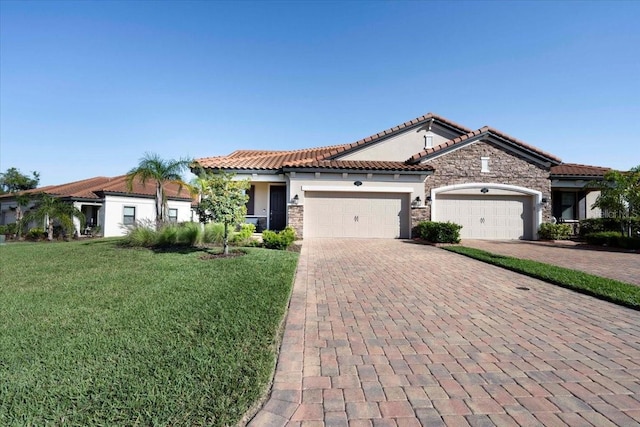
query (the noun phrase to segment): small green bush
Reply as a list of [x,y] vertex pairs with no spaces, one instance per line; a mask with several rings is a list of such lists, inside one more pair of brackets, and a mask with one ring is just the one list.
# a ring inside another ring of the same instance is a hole
[[27,240],[36,241],[41,240],[46,238],[47,236],[43,228],[31,228],[26,234],[26,236],[25,236]]
[[460,231],[463,227],[461,225],[450,222],[444,222],[422,221],[417,224],[414,230],[419,237],[427,241],[434,243],[460,243]]
[[233,244],[238,245],[244,245],[248,244],[252,237],[252,236],[256,229],[255,225],[251,224],[241,224],[239,230],[232,235],[230,240]]
[[570,238],[573,231],[571,225],[562,223],[558,223],[554,224],[550,223],[544,223],[540,225],[539,232],[539,238],[545,240],[565,240]]
[[640,238],[635,237],[631,238],[624,236],[618,231],[605,231],[601,232],[591,233],[585,236],[585,239],[588,244],[602,246],[617,247],[627,249],[640,249]]
[[266,230],[262,232],[263,243],[264,247],[271,249],[285,250],[294,242],[296,237],[295,232],[292,227],[286,227],[285,229],[279,232],[275,232],[270,230]]
[[0,225],[0,235],[14,235],[17,231],[17,224],[15,223],[10,223],[12,224]]

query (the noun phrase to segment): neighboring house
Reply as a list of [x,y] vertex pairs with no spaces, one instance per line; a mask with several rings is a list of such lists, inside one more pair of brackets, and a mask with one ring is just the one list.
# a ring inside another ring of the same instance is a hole
[[[124,235],[126,231],[125,226],[142,221],[155,222],[155,183],[150,181],[143,186],[139,181],[135,181],[131,193],[127,190],[126,175],[111,178],[105,177],[97,177],[66,184],[43,187],[22,192],[35,196],[43,192],[74,204],[86,216],[86,226],[93,229],[99,227],[103,236],[107,237]],[[165,190],[168,197],[169,220],[176,222],[192,221],[192,202],[189,192],[185,187],[179,192],[176,184],[165,184]],[[15,222],[16,201],[14,195],[10,194],[0,195],[0,224],[9,224]],[[80,221],[75,219],[76,231],[80,234],[84,234],[88,229],[80,229]],[[34,200],[23,210],[27,211],[35,205]],[[32,226],[43,226],[40,224],[32,224]]]
[[225,156],[196,159],[204,169],[233,171],[239,179],[250,179],[247,221],[256,223],[259,229],[279,230],[290,224],[300,237],[357,237],[410,238],[412,227],[420,220],[451,221],[463,225],[462,238],[497,239],[536,239],[540,223],[552,221],[552,215],[565,220],[574,220],[600,214],[588,209],[596,197],[583,188],[587,180],[600,179],[608,169],[581,165],[563,164],[560,159],[490,127],[473,130],[431,113],[349,144],[290,151],[266,151],[240,150]]

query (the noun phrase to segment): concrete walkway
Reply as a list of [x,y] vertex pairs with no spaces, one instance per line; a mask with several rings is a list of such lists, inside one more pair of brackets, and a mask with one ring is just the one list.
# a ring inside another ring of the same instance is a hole
[[610,250],[588,246],[569,241],[558,242],[526,241],[510,240],[506,241],[484,240],[465,240],[460,244],[471,247],[502,255],[532,260],[586,272],[592,274],[633,284],[640,285],[640,254],[632,251]]
[[636,425],[640,422],[640,313],[585,296],[430,246],[395,240],[345,240],[317,239],[304,241],[271,396],[249,426],[451,426]]

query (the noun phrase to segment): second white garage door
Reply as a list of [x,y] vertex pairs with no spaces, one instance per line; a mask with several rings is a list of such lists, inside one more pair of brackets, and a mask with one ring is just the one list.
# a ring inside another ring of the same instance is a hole
[[313,192],[309,191],[305,193],[304,218],[304,237],[349,237],[372,238],[409,238],[409,216],[408,195],[399,193],[353,193],[349,192],[341,193]]
[[531,239],[531,223],[532,219],[531,206],[531,197],[523,196],[502,196],[448,195],[444,194],[437,197],[437,221],[450,221],[462,225],[461,235],[462,239]]

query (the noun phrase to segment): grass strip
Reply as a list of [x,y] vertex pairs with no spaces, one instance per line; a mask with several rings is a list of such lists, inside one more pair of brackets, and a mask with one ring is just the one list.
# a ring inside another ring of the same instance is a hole
[[298,255],[290,252],[248,248],[244,256],[209,260],[210,249],[183,248],[178,251],[120,248],[118,239],[60,243],[17,243],[0,246],[0,426],[48,425],[91,426],[118,425],[191,426],[234,426],[264,391],[274,370],[278,328],[285,313]]
[[640,287],[623,282],[557,266],[529,260],[500,255],[477,249],[461,246],[442,246],[443,249],[463,255],[519,273],[604,300],[635,309],[640,311]]

